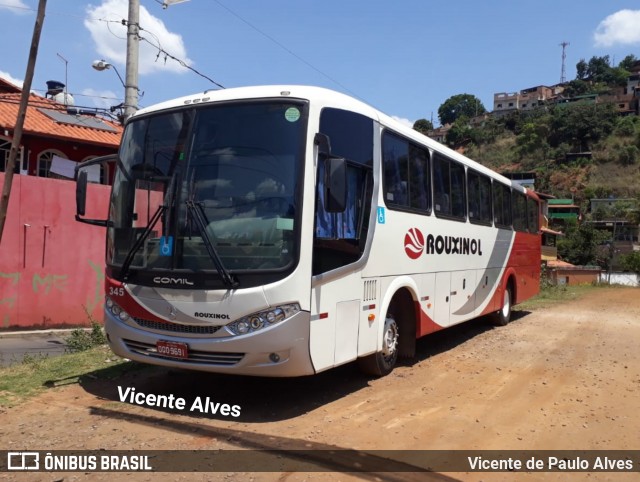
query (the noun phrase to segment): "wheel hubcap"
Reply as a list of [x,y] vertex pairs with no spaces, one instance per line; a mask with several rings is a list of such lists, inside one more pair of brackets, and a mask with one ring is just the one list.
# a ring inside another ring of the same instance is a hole
[[386,318],[385,323],[383,341],[382,354],[386,359],[390,359],[394,357],[397,351],[399,334],[397,325],[393,318]]

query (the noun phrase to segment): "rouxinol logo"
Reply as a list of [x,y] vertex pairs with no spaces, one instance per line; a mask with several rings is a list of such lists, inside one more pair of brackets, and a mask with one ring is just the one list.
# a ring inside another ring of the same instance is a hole
[[423,253],[430,254],[450,254],[473,255],[482,256],[481,239],[465,237],[444,236],[440,235],[436,236],[430,234],[425,237],[421,231],[417,228],[410,228],[405,235],[404,242],[405,251],[408,257],[412,259],[418,259]]
[[424,250],[425,243],[424,242],[424,237],[420,230],[416,228],[411,228],[406,234],[404,240],[404,245],[406,254],[412,259],[416,259],[421,256]]

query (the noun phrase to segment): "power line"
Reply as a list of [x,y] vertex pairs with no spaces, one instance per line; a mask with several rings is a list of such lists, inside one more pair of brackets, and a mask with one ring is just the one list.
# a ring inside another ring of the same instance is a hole
[[361,99],[358,95],[338,81],[322,71],[284,45],[280,42],[251,23],[229,8],[217,0],[214,0],[218,5],[234,16],[254,30],[269,40],[294,57],[315,71],[342,88],[354,96]]
[[[213,84],[224,90],[225,86],[217,82],[210,77],[195,69],[188,64],[183,60],[171,54],[164,49],[162,47],[158,41],[158,45],[155,45],[147,39],[141,36],[137,37],[143,40],[154,48],[158,50],[158,55],[156,55],[156,62],[160,57],[160,55],[164,55],[164,59],[166,63],[168,58],[177,62],[184,68],[189,70],[195,74],[207,80]],[[138,25],[139,31],[149,32],[153,37],[158,38],[155,34],[144,29]]]

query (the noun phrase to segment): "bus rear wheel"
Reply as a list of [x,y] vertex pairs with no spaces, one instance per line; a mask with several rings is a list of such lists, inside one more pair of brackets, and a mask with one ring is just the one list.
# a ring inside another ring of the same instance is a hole
[[512,292],[511,287],[509,284],[504,290],[502,306],[500,310],[494,314],[493,319],[494,324],[498,326],[503,326],[507,325],[510,321],[511,316],[512,300]]
[[392,371],[396,364],[398,356],[399,340],[399,328],[393,316],[387,315],[383,331],[382,342],[382,350],[371,355],[358,359],[360,369],[366,374],[379,377],[387,375]]

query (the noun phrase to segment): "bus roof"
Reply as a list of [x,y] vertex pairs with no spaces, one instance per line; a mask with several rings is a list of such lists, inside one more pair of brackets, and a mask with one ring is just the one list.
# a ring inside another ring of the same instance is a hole
[[422,134],[392,117],[353,97],[325,88],[312,86],[294,85],[265,85],[263,86],[251,86],[205,91],[173,99],[141,109],[135,113],[132,118],[151,113],[191,105],[230,101],[239,99],[288,98],[305,99],[324,106],[330,106],[353,111],[371,118],[379,122],[382,126],[386,127],[435,151],[439,152],[503,183],[523,192],[529,191],[518,184],[456,151]]

